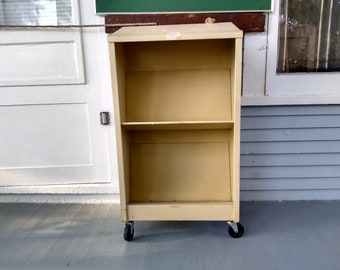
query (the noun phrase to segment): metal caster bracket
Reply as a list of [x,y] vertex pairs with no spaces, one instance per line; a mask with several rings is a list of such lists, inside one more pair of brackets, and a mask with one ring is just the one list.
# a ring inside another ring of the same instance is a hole
[[228,230],[229,235],[234,238],[240,238],[244,233],[244,229],[243,225],[239,222],[227,222],[229,227]]

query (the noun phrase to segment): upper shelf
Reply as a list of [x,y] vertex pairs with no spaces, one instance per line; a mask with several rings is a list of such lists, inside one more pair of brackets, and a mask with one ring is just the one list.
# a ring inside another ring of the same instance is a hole
[[189,24],[169,25],[147,26],[128,27],[124,27],[120,29],[113,34],[108,36],[108,42],[126,42],[149,41],[179,40],[209,39],[236,38],[242,38],[243,32],[239,29],[232,23],[227,22],[227,23],[199,24]]

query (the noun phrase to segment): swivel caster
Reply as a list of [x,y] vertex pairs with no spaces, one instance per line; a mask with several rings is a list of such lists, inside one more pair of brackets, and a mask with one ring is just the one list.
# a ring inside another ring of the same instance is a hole
[[123,236],[126,241],[131,241],[133,240],[134,232],[134,222],[129,222],[125,224],[124,233],[124,235]]
[[232,222],[228,222],[228,227],[229,225],[228,231],[229,235],[234,238],[240,238],[244,233],[244,228],[242,224],[238,222],[236,223]]

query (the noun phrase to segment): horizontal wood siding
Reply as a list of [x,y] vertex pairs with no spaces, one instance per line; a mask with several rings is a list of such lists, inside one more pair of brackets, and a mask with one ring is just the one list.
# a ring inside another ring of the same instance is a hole
[[242,107],[241,151],[241,200],[325,200],[340,199],[340,106],[288,106]]

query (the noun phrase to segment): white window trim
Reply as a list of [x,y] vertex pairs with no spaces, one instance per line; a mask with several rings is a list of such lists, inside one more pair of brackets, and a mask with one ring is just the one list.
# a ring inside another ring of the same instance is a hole
[[[255,47],[245,42],[244,79],[243,90],[242,105],[280,105],[315,104],[340,104],[340,72],[322,73],[306,73],[284,74],[277,74],[276,69],[278,49],[278,22],[279,0],[274,0],[274,11],[268,15],[267,32],[267,44],[262,36],[262,45],[267,47],[266,63],[264,67],[262,64],[249,68],[249,62],[253,62],[245,57],[255,56],[256,63],[260,48],[259,46]],[[246,74],[251,72],[259,75],[262,71],[265,75],[265,82],[262,87],[258,87],[259,82],[249,81],[252,77]],[[253,50],[253,54],[248,52]]]

